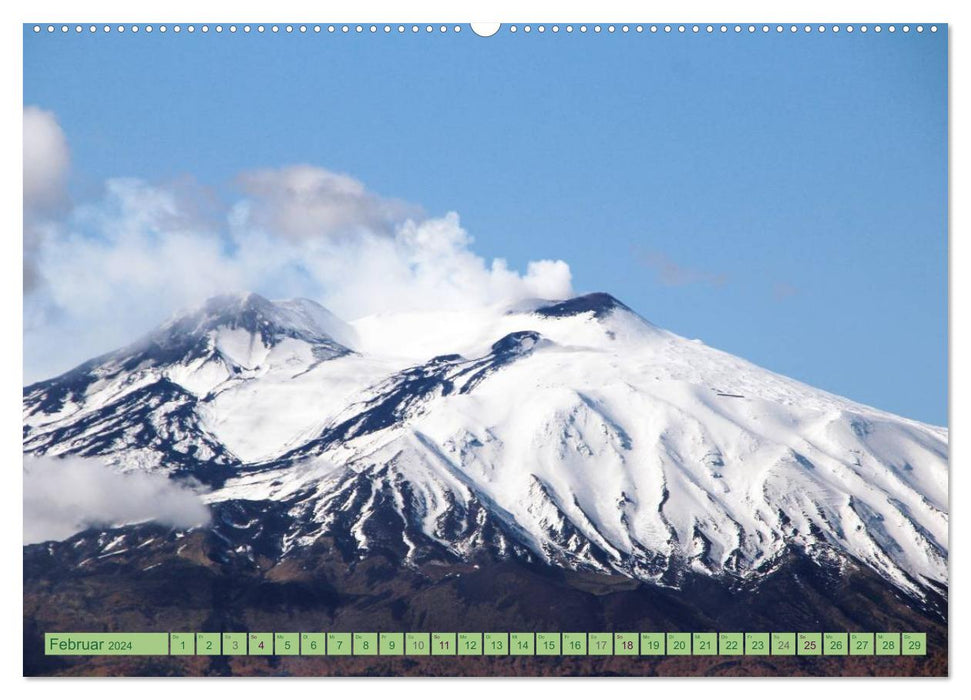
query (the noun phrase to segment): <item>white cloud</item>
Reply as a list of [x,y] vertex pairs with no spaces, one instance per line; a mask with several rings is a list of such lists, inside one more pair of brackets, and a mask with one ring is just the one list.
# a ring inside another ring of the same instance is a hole
[[114,527],[129,523],[156,521],[166,525],[182,528],[206,525],[210,518],[209,511],[196,492],[161,475],[140,472],[123,474],[95,460],[80,458],[24,457],[23,473],[24,544],[65,539],[92,526]]
[[251,199],[250,224],[279,236],[297,240],[308,238],[353,235],[365,232],[391,234],[398,223],[420,214],[420,209],[400,201],[381,197],[367,190],[361,182],[347,175],[308,165],[294,165],[278,169],[265,169],[244,173],[237,178],[241,188]]
[[421,218],[419,207],[373,195],[352,177],[305,165],[241,175],[247,195],[230,213],[230,232],[237,249],[234,260],[252,289],[267,285],[286,294],[312,295],[342,317],[352,318],[380,311],[446,308],[459,309],[526,297],[563,298],[571,294],[569,265],[561,261],[529,262],[525,276],[509,268],[502,258],[488,262],[472,250],[473,237],[461,227],[458,214],[453,212],[437,218]]
[[154,185],[128,178],[107,181],[102,199],[72,207],[46,235],[34,255],[44,279],[43,289],[25,297],[25,378],[29,382],[57,374],[86,359],[131,342],[174,312],[222,292],[254,291],[272,298],[302,296],[316,299],[342,318],[350,319],[376,312],[442,308],[459,309],[530,297],[561,299],[571,295],[570,268],[563,261],[541,260],[528,263],[524,275],[500,259],[487,261],[472,250],[473,240],[454,212],[438,218],[417,218],[419,208],[374,195],[353,178],[306,165],[241,174],[242,196],[215,216],[201,216],[199,203],[207,197],[188,181],[174,185]]
[[34,106],[28,106],[23,108],[23,191],[25,208],[34,210],[56,206],[63,202],[64,195],[64,186],[70,160],[68,144],[65,135],[53,113]]
[[36,259],[37,251],[50,225],[50,221],[67,202],[65,183],[69,167],[70,158],[67,140],[54,114],[34,106],[28,106],[23,109],[23,287],[25,293],[34,290],[41,284],[42,276]]
[[334,246],[326,245],[304,253],[303,264],[313,278],[321,283],[320,297],[326,306],[345,318],[354,318],[372,313],[426,309],[463,309],[532,297],[563,298],[571,295],[570,267],[562,261],[542,261],[529,263],[525,276],[509,268],[505,260],[497,259],[488,262],[471,250],[472,238],[461,226],[458,214],[450,213],[443,217],[417,222],[407,221],[390,237],[368,235]]
[[132,341],[159,323],[175,310],[221,292],[242,290],[248,287],[239,265],[227,256],[225,239],[218,232],[209,230],[186,213],[193,208],[171,189],[150,186],[135,180],[116,180],[108,182],[103,200],[77,207],[45,237],[35,256],[45,282],[42,287],[24,298],[25,379],[29,382],[56,374],[82,361]]

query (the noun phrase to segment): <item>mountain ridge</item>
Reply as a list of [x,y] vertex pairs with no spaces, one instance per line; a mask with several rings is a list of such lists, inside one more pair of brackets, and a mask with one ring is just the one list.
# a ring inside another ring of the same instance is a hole
[[479,550],[573,569],[616,573],[654,583],[677,580],[679,571],[754,579],[789,545],[837,552],[866,566],[918,600],[947,586],[947,431],[855,404],[657,328],[609,294],[598,293],[561,301],[538,301],[465,314],[406,314],[344,324],[311,301],[271,302],[254,294],[218,297],[197,310],[174,318],[138,343],[95,359],[52,380],[25,387],[24,453],[99,457],[123,470],[148,469],[209,484],[208,502],[283,502],[296,523],[282,539],[284,558],[327,535],[364,557],[381,541],[406,565],[439,550],[463,561]]

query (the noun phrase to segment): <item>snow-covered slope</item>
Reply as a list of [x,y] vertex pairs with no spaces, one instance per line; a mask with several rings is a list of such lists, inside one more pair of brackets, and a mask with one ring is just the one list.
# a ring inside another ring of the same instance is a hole
[[284,536],[289,552],[327,536],[361,557],[380,548],[407,563],[438,557],[517,556],[572,568],[614,571],[675,586],[685,570],[718,576],[756,577],[765,574],[790,546],[837,565],[847,557],[862,562],[916,598],[947,586],[948,516],[948,431],[866,407],[756,367],[748,362],[657,328],[609,295],[595,294],[560,302],[533,301],[466,312],[378,315],[344,324],[311,302],[269,302],[255,295],[214,299],[201,310],[172,320],[142,342],[25,389],[25,453],[106,455],[124,468],[162,469],[177,474],[212,475],[209,501],[268,500],[284,503],[299,524]]
[[[152,333],[129,346],[87,362],[61,376],[24,388],[24,450],[46,454],[116,455],[121,466],[170,470],[196,462],[238,464],[234,442],[213,435],[209,424],[220,425],[211,408],[221,392],[247,385],[254,379],[286,377],[314,370],[327,362],[349,356],[352,352],[334,338],[353,342],[354,331],[314,302],[303,299],[273,303],[253,293],[212,298],[200,308],[173,318]],[[245,393],[240,405],[231,408],[259,421],[273,421],[273,414],[264,414],[257,400],[247,407]]]

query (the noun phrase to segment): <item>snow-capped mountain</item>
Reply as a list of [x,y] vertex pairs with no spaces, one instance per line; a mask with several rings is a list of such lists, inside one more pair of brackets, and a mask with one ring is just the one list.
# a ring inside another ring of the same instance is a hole
[[863,565],[916,599],[946,591],[948,544],[948,431],[879,411],[804,385],[654,326],[608,294],[593,294],[559,302],[537,300],[470,311],[382,314],[344,323],[310,300],[272,302],[252,294],[213,298],[200,309],[178,316],[141,341],[24,389],[24,453],[98,456],[126,470],[153,470],[206,482],[210,504],[262,503],[287,513],[278,551],[284,559],[326,538],[354,559],[379,551],[409,566],[437,560],[520,559],[571,569],[619,573],[633,579],[676,587],[684,574],[752,580],[765,575],[795,546],[826,566]]

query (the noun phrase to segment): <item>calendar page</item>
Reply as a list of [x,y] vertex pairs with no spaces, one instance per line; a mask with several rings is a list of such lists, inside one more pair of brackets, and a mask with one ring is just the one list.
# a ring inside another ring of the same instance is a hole
[[948,676],[949,528],[948,334],[948,25],[944,23],[289,23],[24,23],[23,28],[23,674],[29,676]]

